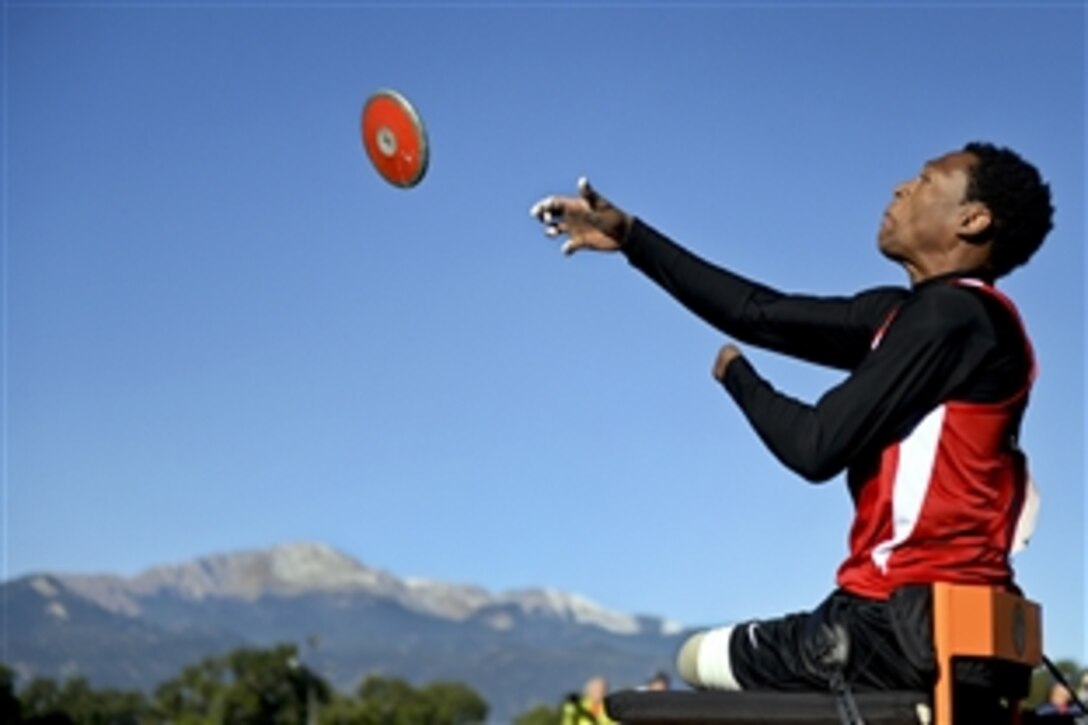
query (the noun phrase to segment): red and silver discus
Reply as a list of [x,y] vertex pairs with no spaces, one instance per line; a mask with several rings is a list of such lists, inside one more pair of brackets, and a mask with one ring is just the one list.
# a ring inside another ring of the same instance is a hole
[[373,94],[364,105],[361,117],[361,134],[364,147],[377,172],[389,183],[402,188],[408,188],[420,183],[428,167],[428,144],[425,128],[419,115],[408,101],[400,94],[393,90],[383,89]]

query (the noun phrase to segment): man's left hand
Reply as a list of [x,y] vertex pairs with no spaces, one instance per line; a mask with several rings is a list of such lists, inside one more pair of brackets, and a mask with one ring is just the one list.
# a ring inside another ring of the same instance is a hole
[[735,344],[729,343],[721,348],[714,363],[712,371],[713,377],[720,382],[724,382],[726,371],[730,363],[742,354],[740,350]]

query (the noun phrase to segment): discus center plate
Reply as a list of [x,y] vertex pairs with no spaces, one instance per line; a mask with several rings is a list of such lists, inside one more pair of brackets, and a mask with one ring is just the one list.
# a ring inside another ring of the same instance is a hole
[[388,127],[383,126],[378,129],[376,137],[376,141],[379,151],[387,157],[393,156],[397,149],[397,144],[396,137]]

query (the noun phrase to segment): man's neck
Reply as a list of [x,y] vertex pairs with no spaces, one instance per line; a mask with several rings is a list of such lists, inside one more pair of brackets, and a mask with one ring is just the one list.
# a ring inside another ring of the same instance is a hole
[[958,259],[956,263],[943,264],[924,267],[905,261],[902,265],[908,276],[912,288],[934,279],[953,277],[974,277],[992,283],[993,275],[986,266]]
[[902,264],[910,279],[911,285],[915,287],[930,279],[952,276],[975,276],[990,282],[994,279],[989,267],[990,244],[982,245],[961,242],[944,245],[939,248],[929,248],[923,253],[914,255],[914,259],[902,259]]

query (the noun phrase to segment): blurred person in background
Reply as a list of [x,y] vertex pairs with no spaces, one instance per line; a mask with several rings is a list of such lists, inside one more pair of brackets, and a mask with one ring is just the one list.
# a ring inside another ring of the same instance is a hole
[[606,678],[596,676],[591,678],[585,683],[581,695],[573,694],[569,696],[562,709],[562,725],[613,725],[614,721],[608,717],[604,704],[604,699],[608,692],[608,684]]

